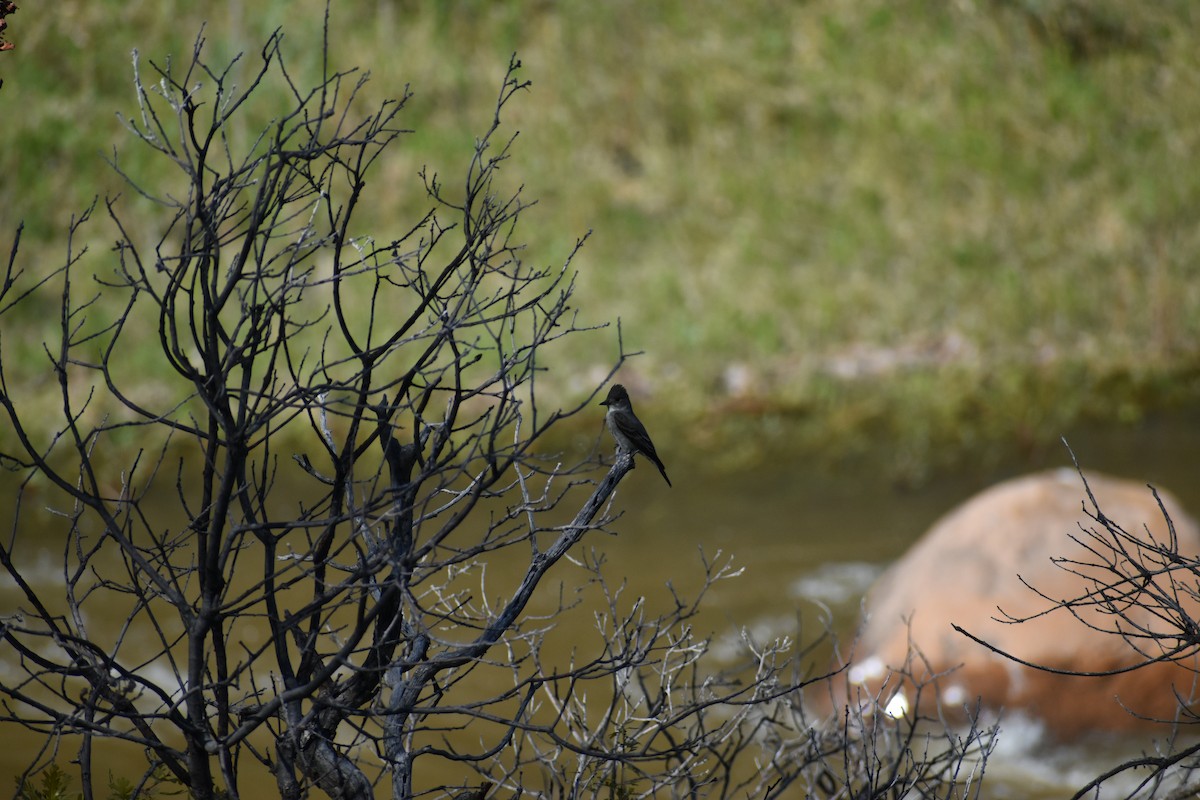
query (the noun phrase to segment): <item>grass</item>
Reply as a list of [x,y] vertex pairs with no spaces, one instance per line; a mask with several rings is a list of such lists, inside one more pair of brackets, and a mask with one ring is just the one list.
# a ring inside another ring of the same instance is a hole
[[[844,453],[878,441],[895,443],[894,469],[914,475],[990,444],[1052,435],[1082,417],[1129,420],[1163,405],[1195,403],[1200,301],[1199,171],[1190,164],[1200,147],[1200,9],[1188,0],[1133,4],[1109,0],[1003,0],[773,3],[668,2],[399,4],[347,0],[332,10],[332,56],[339,66],[361,65],[372,73],[369,101],[415,90],[404,119],[413,130],[378,170],[365,228],[392,232],[427,208],[415,174],[424,165],[455,176],[486,123],[509,55],[516,50],[533,85],[506,122],[521,133],[509,173],[541,202],[523,220],[530,260],[558,263],[579,235],[595,230],[579,258],[580,306],[588,322],[621,319],[626,343],[646,351],[623,377],[675,414],[680,435],[729,454],[729,441],[752,441],[784,417],[794,445]],[[67,214],[122,186],[99,157],[117,144],[123,164],[140,177],[159,169],[122,132],[113,112],[133,113],[129,51],[181,60],[202,21],[215,53],[254,52],[270,30],[282,24],[296,71],[317,75],[323,5],[315,0],[259,5],[63,1],[52,13],[33,6],[10,18],[9,37],[19,48],[0,57],[5,107],[22,112],[0,129],[0,220],[25,220],[27,264],[60,258]],[[616,355],[612,331],[560,352],[549,378],[569,397]],[[40,341],[39,313],[23,319],[24,337]],[[97,251],[113,236],[97,224]]]

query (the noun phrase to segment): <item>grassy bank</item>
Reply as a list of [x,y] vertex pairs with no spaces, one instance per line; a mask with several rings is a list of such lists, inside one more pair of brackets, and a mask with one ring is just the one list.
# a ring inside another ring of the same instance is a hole
[[[881,438],[896,442],[897,469],[918,471],[988,443],[1035,440],[1084,416],[1129,420],[1158,405],[1194,403],[1200,317],[1200,169],[1200,8],[1188,0],[1138,4],[1106,0],[965,0],[961,2],[656,3],[348,2],[333,9],[331,43],[335,63],[371,70],[370,99],[415,91],[404,118],[413,131],[378,169],[363,227],[387,236],[407,227],[429,206],[415,175],[426,164],[448,176],[460,174],[475,135],[487,124],[508,56],[516,50],[533,85],[507,122],[520,135],[509,174],[541,203],[525,215],[522,234],[533,262],[559,263],[579,235],[595,230],[578,260],[581,312],[588,323],[621,318],[626,345],[644,351],[625,375],[701,446],[761,435],[782,419],[799,444],[838,452]],[[49,10],[30,5],[9,20],[16,51],[0,55],[1,97],[11,121],[0,127],[0,247],[23,218],[27,265],[60,258],[68,213],[123,187],[100,157],[117,145],[124,168],[151,181],[156,167],[124,133],[113,113],[135,114],[128,53],[136,46],[147,59],[185,53],[202,21],[214,53],[255,52],[267,33],[282,24],[296,72],[317,75],[323,6],[316,0],[259,4],[68,2]],[[572,396],[605,369],[617,349],[614,330],[561,349],[549,375],[563,396]],[[21,317],[25,345],[43,339],[41,305]],[[126,192],[125,203],[152,228],[156,212]],[[92,227],[97,254],[115,237],[101,222]],[[16,356],[38,370],[35,344]]]

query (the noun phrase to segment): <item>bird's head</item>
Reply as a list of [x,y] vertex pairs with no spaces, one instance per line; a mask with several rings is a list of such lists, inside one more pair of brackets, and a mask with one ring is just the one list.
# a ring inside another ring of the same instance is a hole
[[629,395],[623,385],[619,384],[614,384],[610,389],[605,399],[599,404],[606,406],[618,404],[630,404]]

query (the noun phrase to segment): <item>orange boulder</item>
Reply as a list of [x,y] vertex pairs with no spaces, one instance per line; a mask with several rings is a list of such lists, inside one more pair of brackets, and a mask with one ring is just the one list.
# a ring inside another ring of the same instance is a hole
[[[1147,530],[1162,547],[1143,551],[1085,514],[1086,492],[1077,472],[1059,469],[1011,480],[986,490],[947,514],[875,582],[868,595],[862,629],[847,679],[900,712],[913,700],[915,686],[925,684],[920,703],[936,701],[945,712],[972,706],[978,697],[988,709],[1016,709],[1042,721],[1050,732],[1064,739],[1091,730],[1126,730],[1177,715],[1180,697],[1193,697],[1200,663],[1186,648],[1180,657],[1129,671],[1120,671],[1187,645],[1170,619],[1181,616],[1200,622],[1197,579],[1184,572],[1172,573],[1179,582],[1190,576],[1192,592],[1168,593],[1168,575],[1146,576],[1132,562],[1169,562],[1174,551],[1184,558],[1200,559],[1200,530],[1173,497],[1158,492],[1175,527],[1175,544],[1153,493],[1144,484],[1093,474],[1086,477],[1103,515],[1132,536],[1147,540]],[[1001,656],[956,629],[954,625],[1021,661],[1065,671],[1114,674],[1090,677],[1069,676],[1038,670]],[[1118,578],[1120,572],[1130,578],[1102,596],[1096,590]],[[1084,599],[1070,610],[1055,601]],[[1113,551],[1119,541],[1128,555]]]

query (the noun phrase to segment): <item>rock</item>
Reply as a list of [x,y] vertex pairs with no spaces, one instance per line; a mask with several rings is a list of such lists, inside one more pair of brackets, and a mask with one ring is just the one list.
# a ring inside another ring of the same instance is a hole
[[[1083,596],[1096,585],[1088,577],[1113,577],[1097,565],[1113,551],[1100,546],[1092,553],[1071,537],[1096,545],[1082,527],[1104,534],[1104,528],[1084,514],[1085,490],[1077,472],[1059,469],[1011,480],[986,490],[947,514],[875,582],[868,594],[861,633],[847,677],[898,712],[914,701],[914,685],[930,681],[918,700],[924,706],[936,699],[945,711],[959,710],[981,698],[985,708],[1021,711],[1042,721],[1050,734],[1066,739],[1091,730],[1126,730],[1150,724],[1138,718],[1171,719],[1178,710],[1177,696],[1190,697],[1197,679],[1195,656],[1182,663],[1163,662],[1104,677],[1063,676],[1033,669],[992,652],[951,627],[953,622],[991,645],[1030,663],[1068,671],[1105,672],[1146,661],[1123,637],[1093,629],[1111,630],[1119,620],[1093,605],[1076,608],[1079,619],[1051,601]],[[1144,484],[1088,473],[1087,478],[1102,513],[1130,533],[1144,537],[1147,526],[1158,542],[1168,542],[1167,526],[1153,494]],[[1175,499],[1160,490],[1159,494],[1175,526],[1180,555],[1200,558],[1200,530]],[[1130,618],[1155,633],[1174,630],[1169,623],[1140,608]],[[1175,598],[1193,620],[1200,620],[1200,599],[1180,592]],[[1075,574],[1051,562],[1055,557],[1076,558]],[[1140,646],[1152,656],[1162,653],[1158,641],[1143,640]],[[1019,624],[1001,622],[1007,616],[1022,618],[1041,614]],[[906,664],[910,640],[920,654]],[[1132,591],[1144,582],[1140,576],[1124,588]]]

